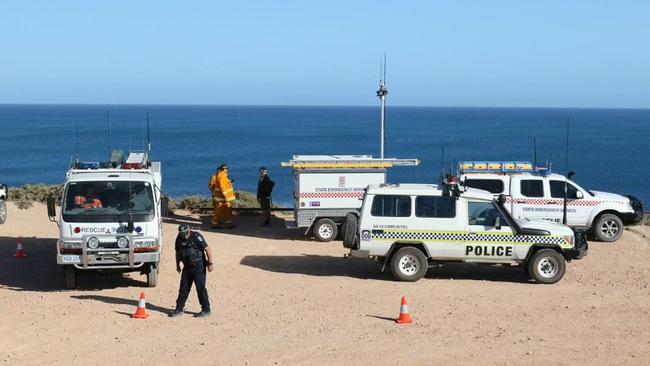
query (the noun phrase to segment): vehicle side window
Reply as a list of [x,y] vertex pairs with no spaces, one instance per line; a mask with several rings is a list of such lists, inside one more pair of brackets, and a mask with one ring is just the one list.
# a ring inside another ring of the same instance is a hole
[[[565,182],[557,180],[551,180],[550,185],[551,197],[556,198],[564,198],[564,188]],[[570,183],[567,183],[567,199],[577,199],[577,188]]]
[[468,187],[480,189],[485,190],[489,192],[494,194],[498,194],[503,193],[504,189],[504,184],[502,180],[496,179],[468,179],[464,182]]
[[543,186],[543,180],[520,180],[520,190],[522,195],[528,197],[544,197]]
[[454,218],[456,215],[456,199],[452,197],[432,196],[419,196],[416,198],[415,211],[417,217],[434,218]]
[[376,195],[373,199],[371,210],[371,216],[390,217],[409,217],[411,213],[411,196],[386,195]]
[[496,218],[499,217],[501,226],[508,226],[507,221],[503,217],[494,203],[488,202],[468,202],[468,225],[494,226],[495,224]]

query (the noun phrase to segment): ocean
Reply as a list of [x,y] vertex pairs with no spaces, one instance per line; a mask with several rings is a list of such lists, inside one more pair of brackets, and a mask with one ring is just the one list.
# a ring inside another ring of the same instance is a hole
[[[296,154],[379,154],[379,107],[264,106],[171,106],[149,105],[0,105],[0,182],[13,186],[35,183],[62,184],[71,159],[78,152],[81,161],[105,161],[109,154],[107,110],[110,116],[112,149],[139,150],[147,145],[146,117],[149,113],[152,159],[162,161],[164,191],[175,197],[196,194],[208,194],[208,180],[218,165],[227,162],[236,190],[256,191],[259,166],[266,166],[275,183],[274,201],[288,207],[292,201],[292,177],[290,169],[279,166]],[[389,181],[396,183],[438,183],[443,168],[448,170],[462,160],[534,160],[533,139],[537,146],[537,162],[551,162],[553,171],[564,174],[567,169],[565,145],[567,118],[569,122],[568,169],[576,172],[574,180],[584,188],[638,196],[649,207],[650,157],[650,109],[543,109],[539,108],[395,107],[388,106],[386,122],[386,157],[417,158],[423,162],[417,167],[400,167],[389,170]]]

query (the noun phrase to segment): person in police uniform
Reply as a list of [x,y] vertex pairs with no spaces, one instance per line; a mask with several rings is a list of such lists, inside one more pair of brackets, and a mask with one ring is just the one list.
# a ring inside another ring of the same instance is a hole
[[[180,286],[175,310],[171,313],[171,317],[181,316],[184,312],[184,307],[193,282],[195,284],[198,297],[201,307],[201,312],[197,313],[194,317],[205,317],[210,315],[211,311],[207,290],[205,286],[206,282],[206,267],[209,272],[213,271],[212,253],[201,233],[191,231],[187,225],[180,225],[178,229],[179,233],[175,241],[176,262],[177,272],[181,273]],[[183,265],[181,271],[181,262]]]

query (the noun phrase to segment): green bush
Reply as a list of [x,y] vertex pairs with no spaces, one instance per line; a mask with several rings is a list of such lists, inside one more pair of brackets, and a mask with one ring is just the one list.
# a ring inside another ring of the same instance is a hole
[[49,196],[54,195],[57,202],[60,202],[63,191],[63,185],[29,184],[20,187],[13,187],[9,189],[8,200],[14,202],[19,209],[26,209],[32,207],[34,202],[46,203]]

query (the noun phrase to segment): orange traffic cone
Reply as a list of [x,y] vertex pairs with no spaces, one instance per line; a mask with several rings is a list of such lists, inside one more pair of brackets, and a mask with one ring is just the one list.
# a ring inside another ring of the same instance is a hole
[[145,319],[148,317],[148,313],[147,315],[146,310],[145,297],[144,292],[141,292],[139,303],[136,311],[132,316],[132,318]]
[[412,320],[409,314],[408,309],[407,301],[405,296],[403,296],[401,300],[400,312],[399,317],[396,321],[398,323],[412,323]]
[[23,242],[22,238],[18,237],[16,241],[16,252],[14,256],[19,258],[26,257],[26,255],[24,252],[23,246]]

